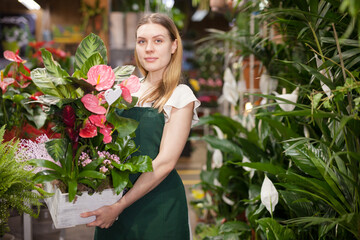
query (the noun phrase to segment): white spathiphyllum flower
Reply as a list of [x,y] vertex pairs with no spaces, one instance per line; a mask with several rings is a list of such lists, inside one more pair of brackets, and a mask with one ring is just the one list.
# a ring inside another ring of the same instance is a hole
[[225,138],[224,134],[220,128],[216,126],[213,126],[213,127],[216,132],[219,139],[224,139]]
[[223,201],[227,204],[231,206],[234,205],[234,201],[233,201],[227,197],[226,197],[225,193],[223,193],[222,198]]
[[223,164],[223,157],[222,153],[219,149],[215,149],[214,153],[213,151],[212,160],[212,167],[215,168],[220,168]]
[[278,85],[278,80],[276,79],[271,78],[269,74],[268,74],[266,70],[262,75],[261,75],[259,84],[260,90],[262,94],[269,94],[274,91],[275,91]]
[[[248,172],[250,172],[249,175],[249,176],[251,180],[254,175],[255,171],[255,170],[249,167],[247,167],[243,166],[243,169]],[[243,156],[242,163],[251,163],[251,161],[245,156]]]
[[261,201],[262,203],[270,213],[272,215],[276,206],[278,202],[278,193],[274,185],[269,178],[265,175],[265,176],[261,189]]
[[[330,80],[333,81],[333,75],[329,68],[327,68],[320,71],[321,74],[328,78],[330,77]],[[320,82],[321,86],[324,91],[329,98],[331,94],[331,89],[325,84],[321,81]],[[316,63],[318,68],[323,64],[323,61],[315,54]]]
[[[294,103],[296,103],[298,98],[298,93],[299,89],[298,87],[290,94],[278,94],[277,92],[273,92],[277,97],[285,99]],[[285,111],[290,112],[288,111],[293,111],[295,107],[295,105],[290,103],[287,103],[281,100],[277,99],[276,100],[276,101],[279,105],[282,110]]]
[[237,84],[235,79],[230,69],[228,68],[226,68],[224,75],[224,76],[223,95],[225,99],[231,103],[232,105],[236,106],[239,98],[239,93],[237,90]]
[[307,127],[304,125],[304,135],[307,139],[308,138],[310,137],[310,133]]
[[216,178],[214,178],[213,184],[218,187],[222,187],[222,186],[218,179]]

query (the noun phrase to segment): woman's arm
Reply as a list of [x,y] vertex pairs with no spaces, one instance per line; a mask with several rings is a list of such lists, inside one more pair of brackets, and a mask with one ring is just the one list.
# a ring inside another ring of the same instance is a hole
[[82,217],[96,216],[96,220],[86,225],[89,226],[98,226],[102,228],[107,228],[111,226],[121,212],[142,197],[148,193],[161,183],[175,167],[189,135],[193,113],[194,102],[191,102],[183,108],[179,109],[173,107],[171,111],[171,117],[167,123],[165,124],[161,141],[159,153],[153,161],[153,171],[151,172],[142,173],[133,186],[118,202],[112,205],[102,207],[94,211],[81,214]]

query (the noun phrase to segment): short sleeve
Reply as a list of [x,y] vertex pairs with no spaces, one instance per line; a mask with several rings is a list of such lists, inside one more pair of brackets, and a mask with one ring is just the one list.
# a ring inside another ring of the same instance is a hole
[[166,123],[170,118],[171,116],[171,111],[172,107],[174,107],[180,109],[184,107],[188,104],[192,102],[194,102],[193,116],[192,121],[192,126],[198,122],[199,120],[196,109],[200,106],[200,102],[196,97],[190,87],[184,84],[179,84],[175,89],[173,93],[164,106],[165,118]]

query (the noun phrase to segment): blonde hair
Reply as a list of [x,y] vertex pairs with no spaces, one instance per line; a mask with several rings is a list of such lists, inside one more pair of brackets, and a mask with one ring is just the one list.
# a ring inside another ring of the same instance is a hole
[[[173,41],[177,40],[177,47],[175,51],[172,55],[170,61],[163,74],[162,79],[158,85],[144,96],[140,99],[139,103],[142,104],[146,102],[154,102],[153,107],[158,109],[159,112],[162,112],[165,104],[172,94],[175,88],[179,85],[180,81],[182,65],[182,53],[183,55],[182,43],[180,35],[172,19],[167,16],[168,15],[157,13],[144,16],[138,23],[137,29],[141,26],[145,24],[151,23],[158,24],[164,27],[168,30],[170,38]],[[135,49],[135,59],[138,67],[142,74],[146,77],[148,73],[141,65],[138,58],[137,54]]]

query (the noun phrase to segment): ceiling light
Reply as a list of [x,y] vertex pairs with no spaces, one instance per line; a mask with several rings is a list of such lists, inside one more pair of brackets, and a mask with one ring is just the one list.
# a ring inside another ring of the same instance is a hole
[[40,5],[33,0],[17,0],[21,3],[27,8],[30,10],[39,10],[41,8]]

